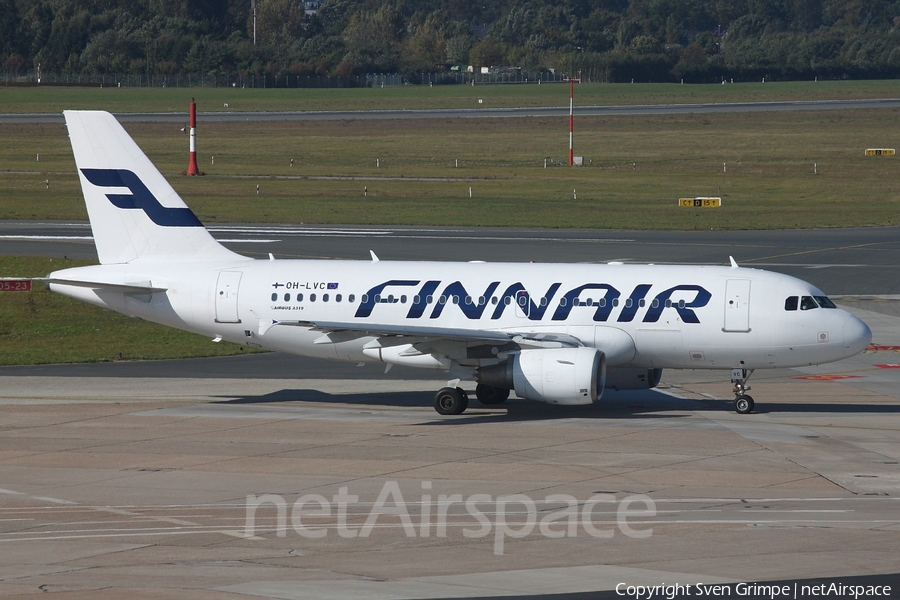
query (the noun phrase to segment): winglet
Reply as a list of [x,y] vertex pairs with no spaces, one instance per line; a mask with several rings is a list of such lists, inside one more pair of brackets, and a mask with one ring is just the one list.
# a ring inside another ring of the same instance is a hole
[[371,250],[370,251],[371,258],[373,262],[379,262],[380,260],[374,252],[375,251]]
[[731,268],[738,268],[739,266],[738,264],[732,256],[729,256],[729,257]]

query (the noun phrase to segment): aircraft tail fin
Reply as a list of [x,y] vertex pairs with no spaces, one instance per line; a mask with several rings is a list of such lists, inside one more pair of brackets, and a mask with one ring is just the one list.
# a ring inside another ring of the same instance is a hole
[[66,122],[100,263],[105,264],[127,263],[137,259],[164,260],[226,260],[240,257],[216,241],[115,118],[110,113],[99,111],[64,111]]

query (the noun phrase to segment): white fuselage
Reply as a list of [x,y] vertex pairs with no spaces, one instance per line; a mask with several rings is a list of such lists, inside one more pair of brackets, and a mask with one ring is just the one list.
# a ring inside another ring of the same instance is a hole
[[[478,263],[369,261],[237,260],[228,262],[177,264],[138,260],[129,264],[86,267],[56,272],[50,278],[111,282],[127,285],[139,282],[166,289],[164,293],[142,294],[52,283],[52,290],[127,314],[238,343],[303,355],[355,361],[376,361],[447,369],[449,355],[458,366],[475,367],[496,363],[504,348],[484,349],[485,342],[445,341],[433,345],[430,352],[403,352],[431,329],[529,333],[561,336],[604,351],[609,367],[720,369],[789,367],[826,363],[854,355],[865,349],[872,336],[865,323],[840,309],[812,305],[786,310],[788,298],[824,298],[816,287],[790,276],[748,268],[710,266]],[[382,345],[379,326],[411,327],[409,338]],[[318,323],[343,324],[324,333]]]

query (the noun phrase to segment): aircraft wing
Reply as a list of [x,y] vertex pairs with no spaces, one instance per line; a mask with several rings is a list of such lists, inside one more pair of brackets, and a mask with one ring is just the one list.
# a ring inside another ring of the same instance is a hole
[[324,321],[273,321],[266,327],[261,327],[260,333],[264,334],[271,326],[289,326],[306,327],[324,333],[356,333],[360,337],[372,336],[379,337],[411,337],[423,341],[436,341],[440,340],[492,344],[515,344],[521,347],[580,347],[585,345],[578,338],[564,334],[510,330],[492,330],[434,327],[377,323],[373,324]]

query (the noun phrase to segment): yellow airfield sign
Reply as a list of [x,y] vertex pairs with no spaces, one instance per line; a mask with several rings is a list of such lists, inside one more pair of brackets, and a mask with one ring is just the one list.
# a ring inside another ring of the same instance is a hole
[[895,155],[895,149],[891,148],[872,148],[865,151],[865,156],[891,156]]
[[679,198],[679,206],[684,207],[693,207],[706,208],[721,207],[722,201],[720,197],[698,197],[694,198]]

